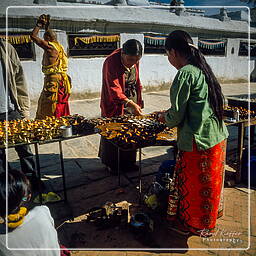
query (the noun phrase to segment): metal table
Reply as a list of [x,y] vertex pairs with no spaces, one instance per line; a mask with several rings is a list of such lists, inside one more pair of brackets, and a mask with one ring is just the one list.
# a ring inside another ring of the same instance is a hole
[[[66,202],[68,201],[67,194],[66,183],[65,170],[63,152],[62,145],[62,141],[64,141],[72,139],[86,136],[95,134],[97,133],[95,130],[94,132],[90,132],[83,134],[75,135],[68,137],[64,138],[64,137],[55,138],[50,140],[38,141],[34,141],[27,143],[20,143],[8,145],[8,143],[5,147],[4,145],[0,145],[0,148],[3,149],[13,148],[20,145],[34,145],[35,151],[36,164],[36,168],[37,174],[40,180],[41,180],[41,171],[39,153],[39,145],[47,144],[51,143],[58,142],[59,146],[59,152],[60,162],[62,177],[63,186],[64,200]],[[42,204],[42,190],[40,182],[39,184],[39,196],[40,204]]]
[[[256,122],[256,118],[249,118],[251,119],[246,119],[230,123],[226,123],[227,126],[237,126],[238,128],[238,136],[237,141],[238,145],[237,150],[237,155],[238,167],[235,176],[236,182],[238,185],[241,181],[242,158],[244,144],[245,134],[245,129],[250,126],[250,139],[249,143],[253,144],[254,140],[254,134]],[[142,148],[152,146],[162,146],[160,145],[172,146],[176,147],[176,141],[175,139],[171,141],[159,141],[159,145],[158,143],[142,147],[132,148],[134,149],[138,149],[139,151],[139,187],[140,197],[141,195],[141,152]],[[112,142],[118,149],[118,183],[119,187],[121,185],[121,181],[120,179],[121,175],[120,168],[120,150],[128,150],[118,146],[116,143]],[[125,175],[124,176],[127,178]]]
[[[63,154],[62,141],[68,140],[85,136],[92,135],[97,133],[97,131],[89,132],[84,134],[74,135],[70,137],[65,138],[61,137],[49,140],[43,141],[33,141],[29,143],[20,143],[13,145],[9,145],[5,146],[0,144],[0,148],[6,149],[14,147],[20,145],[34,145],[35,150],[36,164],[36,169],[39,179],[41,179],[41,173],[39,151],[39,145],[57,142],[59,143],[59,148],[60,164],[61,168],[63,185],[64,195],[64,200],[68,201],[67,195],[66,182],[64,160]],[[236,182],[240,184],[241,178],[242,157],[244,142],[245,132],[245,128],[248,127],[254,128],[256,124],[256,118],[252,118],[249,120],[243,120],[233,123],[226,123],[227,126],[238,126],[238,147],[237,151],[238,159],[238,169],[236,172]],[[141,176],[142,172],[141,163],[141,158],[142,148],[153,146],[176,146],[176,140],[175,139],[163,141],[159,140],[154,144],[150,144],[145,146],[132,148],[132,150],[137,149],[139,150],[139,192],[141,197],[142,184],[141,183],[142,181]],[[117,144],[112,142],[118,149],[118,185],[121,186],[121,180],[120,159],[120,150],[128,150],[118,146]],[[39,183],[39,192],[40,202],[42,205],[42,189]],[[253,136],[251,136],[251,141],[253,140]]]
[[[176,138],[172,139],[174,140],[156,140],[156,142],[154,143],[143,146],[136,146],[132,148],[128,149],[120,147],[118,144],[110,140],[113,145],[117,147],[118,153],[118,186],[121,187],[121,177],[120,158],[120,151],[123,150],[121,151],[139,150],[139,202],[141,202],[142,190],[142,160],[141,156],[142,152],[142,148],[144,148],[154,146],[171,146],[175,148],[175,153],[177,152]],[[125,177],[131,182],[131,180],[123,173],[122,173],[124,176]]]
[[236,182],[238,185],[241,181],[241,177],[242,161],[243,149],[244,145],[245,131],[246,127],[250,127],[250,139],[249,143],[251,143],[251,145],[254,141],[254,133],[256,122],[256,118],[251,118],[249,119],[242,120],[232,123],[226,123],[227,126],[237,126],[238,128],[238,144],[237,153],[238,167],[236,171]]

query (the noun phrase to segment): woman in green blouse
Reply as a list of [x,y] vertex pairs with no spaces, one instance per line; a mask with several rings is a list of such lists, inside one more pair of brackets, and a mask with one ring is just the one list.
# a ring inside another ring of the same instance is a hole
[[171,128],[177,127],[177,143],[179,151],[174,176],[174,189],[172,195],[170,195],[168,205],[168,218],[171,222],[172,228],[181,233],[185,233],[189,232],[200,235],[210,234],[214,229],[221,202],[221,194],[223,182],[226,146],[226,139],[228,136],[228,131],[222,119],[223,115],[224,96],[223,96],[220,85],[201,52],[194,44],[189,34],[184,31],[176,30],[170,34],[166,40],[165,46],[169,61],[178,71],[170,90],[170,94],[171,108],[159,116],[159,119],[166,122],[167,126]]

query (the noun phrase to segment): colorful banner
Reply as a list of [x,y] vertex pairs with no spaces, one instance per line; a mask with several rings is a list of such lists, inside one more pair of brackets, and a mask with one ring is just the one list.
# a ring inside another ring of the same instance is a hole
[[78,44],[78,40],[86,44],[89,44],[99,42],[119,42],[120,40],[120,36],[118,35],[108,35],[104,36],[98,36],[82,37],[75,37],[74,40],[76,46]]
[[212,42],[200,40],[198,40],[198,46],[202,48],[211,49],[221,48],[225,47],[226,43],[225,41],[220,41]]
[[19,44],[28,43],[32,42],[32,41],[30,37],[30,35],[19,35],[11,36],[13,35],[8,35],[8,37],[5,36],[7,35],[0,35],[0,38],[3,38],[9,42],[9,43],[14,44]]
[[157,46],[164,46],[165,44],[166,37],[156,36],[146,36],[145,34],[144,39],[144,43],[147,44]]

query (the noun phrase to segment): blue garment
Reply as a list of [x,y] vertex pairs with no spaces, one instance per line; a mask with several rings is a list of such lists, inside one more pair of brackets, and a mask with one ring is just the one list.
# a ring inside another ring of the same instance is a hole
[[171,179],[172,178],[173,178],[175,163],[177,162],[174,160],[165,160],[167,161],[163,161],[160,166],[156,175],[156,181],[163,186],[165,185],[162,179],[165,175],[165,173],[168,173]]

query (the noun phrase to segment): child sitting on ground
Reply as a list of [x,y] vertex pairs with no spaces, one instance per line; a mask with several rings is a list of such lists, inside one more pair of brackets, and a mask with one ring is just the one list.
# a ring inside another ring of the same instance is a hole
[[[37,206],[29,211],[24,205],[31,197],[30,183],[24,174],[16,170],[9,170],[7,175],[8,180],[6,190],[6,173],[0,173],[0,250],[0,255],[9,256],[54,256],[61,256],[60,247],[58,241],[57,233],[54,227],[54,221],[47,206]],[[8,199],[8,208],[6,213],[6,195]],[[24,250],[16,250],[20,248]],[[44,249],[48,247],[48,251]]]

